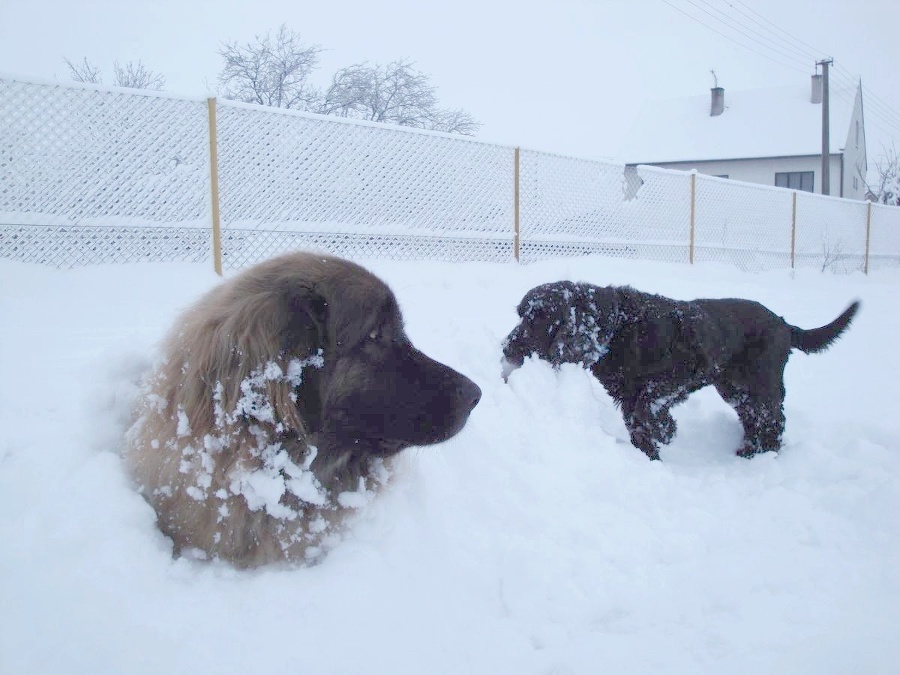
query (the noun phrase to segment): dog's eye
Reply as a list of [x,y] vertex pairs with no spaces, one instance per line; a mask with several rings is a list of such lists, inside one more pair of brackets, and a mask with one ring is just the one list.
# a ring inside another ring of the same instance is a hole
[[374,341],[378,341],[381,337],[381,333],[380,329],[373,329],[369,334],[368,336],[369,340]]

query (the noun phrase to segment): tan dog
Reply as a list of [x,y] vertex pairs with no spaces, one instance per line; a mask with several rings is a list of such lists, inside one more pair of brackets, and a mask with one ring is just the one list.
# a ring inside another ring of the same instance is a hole
[[134,424],[128,432],[124,460],[140,489],[157,513],[160,529],[174,540],[176,552],[190,550],[246,567],[279,560],[305,560],[318,556],[349,509],[364,503],[383,475],[381,461],[409,446],[438,443],[460,432],[480,397],[480,389],[466,377],[418,352],[407,338],[395,296],[382,281],[358,265],[334,257],[294,252],[257,265],[216,287],[180,317],[163,346],[163,360],[148,377]]

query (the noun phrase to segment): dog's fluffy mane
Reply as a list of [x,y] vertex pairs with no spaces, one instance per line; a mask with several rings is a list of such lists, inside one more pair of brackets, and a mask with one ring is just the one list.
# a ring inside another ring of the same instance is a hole
[[[177,552],[197,551],[247,567],[276,560],[303,560],[317,557],[334,537],[335,525],[343,521],[346,509],[364,502],[384,476],[378,459],[361,471],[349,492],[326,489],[332,474],[339,470],[340,458],[319,458],[319,471],[310,469],[317,453],[310,415],[318,402],[298,396],[298,391],[315,392],[319,387],[299,385],[321,377],[323,350],[317,336],[328,335],[332,346],[350,342],[371,329],[372,313],[393,298],[389,288],[358,265],[327,256],[299,253],[279,257],[257,266],[214,288],[182,315],[162,346],[160,363],[147,375],[135,422],[127,434],[124,459],[142,493],[156,510],[161,530],[173,539]],[[340,302],[328,303],[339,293]]]

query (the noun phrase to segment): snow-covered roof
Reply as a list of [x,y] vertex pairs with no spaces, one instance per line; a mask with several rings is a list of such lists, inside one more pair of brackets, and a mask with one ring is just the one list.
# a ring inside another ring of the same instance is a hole
[[[710,116],[711,93],[677,99],[646,101],[619,153],[619,158],[626,163],[650,163],[812,155],[821,153],[821,105],[810,103],[811,85],[736,91],[725,90],[724,98],[725,110],[720,116]],[[841,152],[847,140],[856,92],[838,88],[832,83],[830,91],[830,153]]]

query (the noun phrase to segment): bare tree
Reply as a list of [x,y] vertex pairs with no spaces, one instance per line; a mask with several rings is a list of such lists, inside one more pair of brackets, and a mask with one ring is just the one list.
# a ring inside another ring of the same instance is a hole
[[146,68],[139,59],[137,62],[129,61],[122,66],[118,62],[114,62],[114,83],[116,86],[140,89],[161,91],[165,85],[165,77]]
[[866,183],[870,200],[882,204],[900,206],[900,154],[893,143],[890,148],[882,146],[883,154],[875,163],[875,183]]
[[435,86],[431,82],[429,76],[415,69],[412,63],[405,60],[398,60],[385,65],[376,64],[372,66],[365,63],[350,66],[339,71],[335,74],[319,108],[319,112],[353,118],[381,122],[387,122],[419,128],[473,135],[479,126],[469,114],[461,110],[442,110],[438,106]]
[[81,63],[73,63],[69,58],[64,58],[64,61],[69,68],[72,79],[77,82],[82,82],[96,84],[102,84],[102,76],[99,67],[92,64],[84,57]]
[[[113,86],[139,89],[162,90],[165,85],[165,77],[146,68],[142,62],[138,61],[129,61],[122,65],[115,61],[113,69]],[[69,69],[73,81],[97,84],[102,84],[102,76],[101,69],[90,62],[85,56],[80,63],[75,63],[67,58],[63,59]]]
[[320,96],[318,90],[308,82],[309,75],[317,65],[321,47],[303,44],[298,33],[289,30],[282,24],[273,39],[269,31],[264,37],[256,36],[253,41],[242,46],[237,43],[223,44],[218,52],[226,62],[218,78],[224,97],[245,102],[277,107],[309,110],[316,107]]
[[846,266],[846,261],[850,259],[850,255],[844,252],[844,243],[842,239],[830,239],[827,231],[823,234],[822,241],[822,254],[820,271],[823,272],[830,268],[834,271],[847,271]]
[[433,130],[470,136],[474,136],[477,132],[480,125],[470,114],[460,109],[452,110],[440,110],[435,112],[432,118],[431,125],[428,127]]

